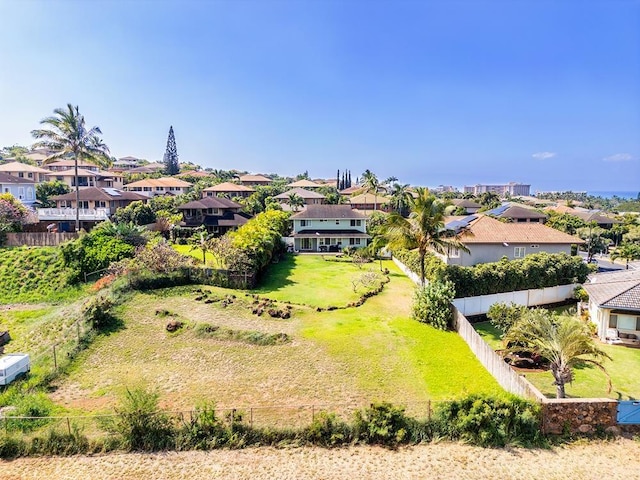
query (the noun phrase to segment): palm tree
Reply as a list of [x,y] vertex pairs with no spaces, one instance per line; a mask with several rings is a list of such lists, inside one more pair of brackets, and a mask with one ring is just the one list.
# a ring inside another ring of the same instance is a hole
[[287,202],[294,212],[297,212],[299,208],[303,206],[304,202],[303,198],[299,195],[294,192],[288,195],[288,197]]
[[374,195],[374,211],[377,210],[377,194],[380,187],[380,183],[376,175],[368,169],[362,174],[362,183],[365,188],[367,192],[372,192]]
[[565,398],[565,384],[573,380],[573,368],[577,365],[587,363],[595,366],[604,372],[608,380],[609,392],[611,388],[611,381],[600,360],[611,359],[608,354],[599,348],[596,344],[586,325],[581,321],[575,318],[566,316],[555,317],[545,310],[533,310],[528,312],[510,328],[505,337],[505,342],[511,346],[508,351],[528,352],[534,354],[539,355],[549,361],[551,371],[553,375],[557,398]]
[[390,191],[391,201],[390,201],[392,209],[397,213],[405,217],[408,213],[410,200],[412,197],[411,193],[409,190],[409,184],[403,184],[395,183],[391,186]]
[[79,200],[78,165],[80,161],[85,160],[97,163],[108,161],[109,150],[99,137],[102,133],[99,127],[86,128],[84,116],[80,114],[77,106],[67,104],[67,109],[59,108],[54,110],[55,116],[45,118],[40,123],[49,127],[49,129],[38,129],[31,132],[32,136],[39,140],[33,147],[45,147],[55,152],[46,159],[45,163],[68,156],[72,156],[74,160],[74,173],[76,200],[76,218],[75,223],[76,231],[80,231],[79,209],[80,205]]
[[640,245],[628,242],[624,242],[609,256],[612,262],[619,258],[625,260],[626,260],[626,269],[630,268],[629,267],[629,261],[636,260],[640,259]]
[[452,231],[446,229],[444,224],[445,210],[448,204],[438,199],[425,188],[416,188],[417,196],[409,198],[409,208],[410,212],[407,219],[396,213],[390,214],[387,221],[387,230],[386,234],[390,249],[401,248],[417,249],[420,257],[420,276],[422,285],[424,285],[425,275],[425,257],[430,250],[444,255],[452,248],[470,252],[459,239],[459,235]]

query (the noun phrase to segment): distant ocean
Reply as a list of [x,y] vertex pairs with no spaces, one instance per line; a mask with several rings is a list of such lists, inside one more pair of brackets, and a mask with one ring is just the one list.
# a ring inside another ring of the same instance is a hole
[[636,199],[640,191],[640,190],[636,191],[587,191],[588,195],[599,196],[605,198],[611,198],[614,196],[621,198],[625,198]]

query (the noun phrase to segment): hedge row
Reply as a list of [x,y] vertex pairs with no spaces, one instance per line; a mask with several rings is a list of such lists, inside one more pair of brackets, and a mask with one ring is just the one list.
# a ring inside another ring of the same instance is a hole
[[[441,280],[449,280],[454,283],[456,292],[455,297],[459,298],[501,293],[529,289],[537,289],[584,282],[591,271],[579,256],[570,256],[563,253],[557,254],[539,253],[530,255],[522,259],[509,260],[505,257],[498,262],[480,264],[472,267],[465,267],[453,265],[446,265],[439,259],[433,255],[428,255],[425,259],[425,278],[430,281]],[[395,257],[416,273],[420,271],[419,257],[417,251],[399,251],[394,253]]]
[[502,447],[506,445],[537,446],[544,445],[545,439],[540,432],[540,406],[534,402],[514,397],[490,397],[475,395],[460,400],[442,403],[429,419],[419,420],[406,415],[404,408],[387,403],[374,403],[370,407],[356,411],[349,423],[331,413],[321,412],[316,414],[311,424],[302,428],[264,428],[254,427],[247,423],[239,411],[222,417],[211,403],[198,408],[188,417],[170,415],[158,409],[158,396],[143,390],[127,391],[128,397],[117,410],[117,414],[102,425],[111,435],[91,442],[81,431],[73,426],[66,431],[52,429],[29,439],[8,434],[0,435],[0,458],[6,459],[32,455],[72,455],[118,450],[150,452],[164,450],[204,450],[253,446],[308,445],[333,447],[357,444],[380,445],[390,447],[423,443],[439,439],[458,440],[485,447]]

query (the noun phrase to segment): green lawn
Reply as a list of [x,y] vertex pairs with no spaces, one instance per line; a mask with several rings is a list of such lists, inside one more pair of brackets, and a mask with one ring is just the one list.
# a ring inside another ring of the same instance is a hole
[[342,306],[357,301],[365,290],[361,285],[354,293],[351,281],[359,277],[365,272],[369,271],[380,272],[379,262],[366,263],[361,269],[349,262],[325,261],[321,255],[294,255],[290,254],[277,264],[270,265],[268,271],[254,292],[272,299],[307,305],[315,307]]
[[[442,332],[409,319],[413,284],[389,261],[391,281],[380,295],[371,298],[361,307],[319,312],[307,306],[294,307],[292,318],[285,320],[253,315],[251,311],[253,299],[243,292],[202,286],[216,298],[235,293],[235,302],[224,309],[218,302],[208,304],[196,300],[195,286],[137,293],[118,313],[124,322],[123,329],[98,338],[78,359],[66,377],[61,379],[52,397],[58,404],[75,411],[98,411],[112,407],[123,388],[147,383],[159,390],[162,405],[174,409],[190,409],[204,398],[217,402],[220,407],[256,405],[362,405],[378,399],[410,405],[429,400],[437,401],[475,392],[498,393],[502,390],[476,359],[461,338],[453,332]],[[292,341],[282,345],[258,346],[236,341],[195,336],[195,325],[204,322],[237,331],[258,331],[266,333],[286,333]],[[318,256],[302,260],[302,270],[320,278],[329,276],[317,270],[325,269],[336,275],[350,266],[321,261]],[[155,311],[166,309],[187,325],[178,334],[168,334],[164,328],[169,318],[156,315]],[[304,296],[312,293],[295,265],[284,278],[296,278]],[[288,283],[278,293],[287,299],[299,299],[294,288]],[[268,277],[274,273],[282,278],[283,265],[277,264],[267,274],[267,284],[272,286],[278,282]]]
[[[573,383],[566,386],[566,394],[570,397],[596,398],[603,397],[626,400],[640,398],[640,349],[614,345],[600,344],[601,348],[611,356],[612,360],[605,360],[603,363],[609,374],[613,385],[612,391],[608,393],[606,377],[600,370],[595,367],[588,365],[574,370],[575,378]],[[550,372],[525,372],[526,376],[545,396],[555,397],[555,386]],[[502,332],[494,327],[488,322],[474,324],[474,328],[495,351],[503,347],[500,337]]]
[[[190,245],[179,245],[175,244],[171,247],[179,253],[186,256],[190,256],[196,259],[199,263],[203,262],[203,250],[197,247],[195,248]],[[214,255],[210,252],[206,252],[205,259],[206,257],[206,265],[216,268],[220,267],[215,260]]]

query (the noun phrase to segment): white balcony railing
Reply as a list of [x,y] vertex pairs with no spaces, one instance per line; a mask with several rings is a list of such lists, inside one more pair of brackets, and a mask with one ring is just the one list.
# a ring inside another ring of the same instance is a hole
[[[71,220],[75,220],[76,216],[76,209],[70,208],[38,208],[37,211],[39,220],[54,220],[58,221]],[[79,209],[79,216],[80,220],[89,221],[100,221],[108,219],[110,217],[111,213],[109,208],[97,208],[93,209]]]

